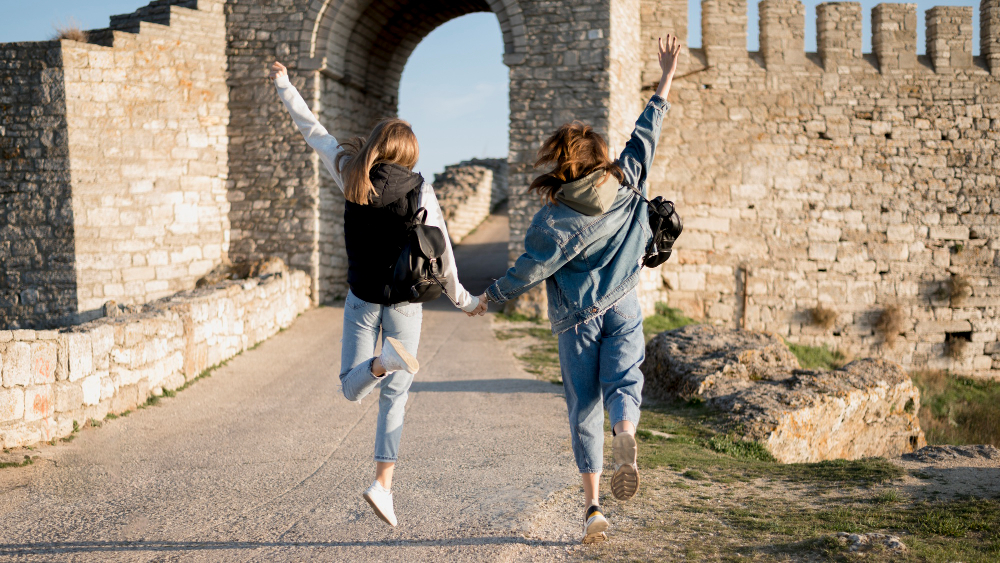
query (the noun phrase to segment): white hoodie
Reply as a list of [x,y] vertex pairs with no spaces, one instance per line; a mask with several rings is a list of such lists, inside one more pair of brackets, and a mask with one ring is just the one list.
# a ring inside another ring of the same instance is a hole
[[[320,124],[296,89],[285,74],[274,80],[278,94],[306,141],[319,155],[325,166],[343,193],[344,187],[343,179],[334,164],[343,151],[337,140]],[[427,225],[440,228],[443,232],[446,245],[446,253],[442,256],[444,277],[443,282],[446,292],[453,300],[456,306],[467,312],[473,311],[479,304],[478,298],[469,294],[459,281],[452,248],[439,204],[432,187],[429,183],[423,182],[419,198],[419,206],[427,210]]]

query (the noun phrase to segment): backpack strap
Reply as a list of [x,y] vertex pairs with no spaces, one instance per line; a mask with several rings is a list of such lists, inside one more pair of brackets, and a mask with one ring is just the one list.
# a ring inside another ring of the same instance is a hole
[[421,207],[414,212],[409,221],[407,221],[407,226],[411,228],[420,225],[426,224],[428,213],[427,208]]

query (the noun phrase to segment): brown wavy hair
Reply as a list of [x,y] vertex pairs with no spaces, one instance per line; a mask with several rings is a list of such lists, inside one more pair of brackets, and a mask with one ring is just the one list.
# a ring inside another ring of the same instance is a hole
[[419,158],[419,148],[416,137],[409,123],[399,118],[383,118],[376,124],[368,138],[356,137],[340,144],[345,153],[334,164],[344,179],[344,194],[347,200],[362,205],[369,204],[375,191],[369,176],[371,170],[376,164],[387,163],[397,164],[412,170]]
[[554,165],[553,170],[536,178],[529,187],[529,191],[534,191],[542,197],[543,201],[556,202],[556,197],[563,184],[575,181],[597,171],[605,171],[605,176],[602,183],[611,175],[621,183],[625,182],[625,176],[618,164],[609,157],[607,144],[604,138],[591,127],[578,120],[560,127],[556,132],[547,139],[539,150],[535,168]]

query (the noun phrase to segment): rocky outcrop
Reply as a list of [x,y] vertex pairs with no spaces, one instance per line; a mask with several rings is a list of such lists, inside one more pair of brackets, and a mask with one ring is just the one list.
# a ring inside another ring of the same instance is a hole
[[718,423],[727,429],[737,429],[749,439],[760,441],[780,462],[808,462],[832,459],[855,459],[873,456],[897,456],[927,445],[917,418],[920,393],[899,364],[879,359],[866,359],[853,362],[839,370],[823,371],[801,369],[796,358],[778,336],[763,332],[742,331],[707,325],[692,325],[662,333],[649,342],[644,367],[646,395],[656,399],[700,399],[724,415]]

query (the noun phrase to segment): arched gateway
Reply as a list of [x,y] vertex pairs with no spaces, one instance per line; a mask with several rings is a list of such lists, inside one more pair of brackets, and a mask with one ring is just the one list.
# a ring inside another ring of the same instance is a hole
[[[687,0],[156,0],[133,13],[111,18],[109,29],[91,31],[89,43],[68,40],[1,45],[9,64],[0,65],[0,93],[7,101],[0,120],[0,329],[59,325],[94,318],[109,300],[137,304],[183,291],[222,260],[276,256],[310,275],[314,301],[330,301],[346,293],[341,200],[264,77],[272,60],[286,62],[292,82],[337,136],[362,133],[381,115],[395,113],[400,73],[413,47],[437,25],[472,11],[493,11],[503,31],[510,76],[510,130],[511,254],[516,255],[537,199],[523,196],[536,148],[553,127],[574,118],[590,122],[619,150],[658,75],[652,44],[667,32],[687,41]],[[1000,370],[998,310],[1000,249],[997,131],[1000,113],[1000,0],[980,2],[980,57],[972,49],[972,8],[949,6],[927,10],[927,55],[917,55],[916,8],[911,4],[880,4],[872,10],[874,53],[862,54],[862,9],[857,2],[828,2],[817,7],[817,54],[804,53],[805,13],[800,0],[761,0],[758,22],[747,22],[745,0],[702,0],[702,48],[685,50],[651,176],[653,193],[675,198],[687,224],[676,257],[642,281],[646,309],[662,297],[694,318],[774,332],[803,344],[820,344],[898,360],[905,365],[996,377]],[[902,333],[881,335],[874,321],[892,309],[903,315]],[[837,313],[833,329],[814,325],[810,310]],[[747,25],[759,25],[760,52],[746,52]],[[947,356],[945,343],[962,340],[964,352]]]
[[[365,134],[379,117],[396,114],[400,79],[408,57],[423,38],[441,24],[466,14],[489,11],[496,15],[504,39],[504,61],[510,69],[510,147],[512,210],[512,253],[518,252],[525,217],[535,208],[534,201],[520,204],[516,195],[523,190],[533,153],[543,135],[555,124],[574,117],[586,119],[603,131],[625,132],[628,123],[612,124],[609,116],[618,114],[612,89],[619,89],[618,104],[637,105],[640,67],[626,56],[615,59],[611,40],[613,20],[610,5],[576,0],[541,2],[510,0],[297,0],[293,8],[275,1],[227,2],[230,42],[229,53],[233,143],[230,150],[231,256],[277,255],[314,274],[316,300],[327,301],[346,294],[346,257],[342,242],[342,196],[329,185],[323,169],[295,132],[260,80],[261,62],[273,56],[287,63],[292,79],[323,122],[338,137]],[[639,31],[639,3],[634,2],[618,21]],[[637,42],[639,37],[620,32],[626,43]],[[618,49],[625,55],[635,56],[634,49]],[[621,67],[612,80],[611,69]]]

